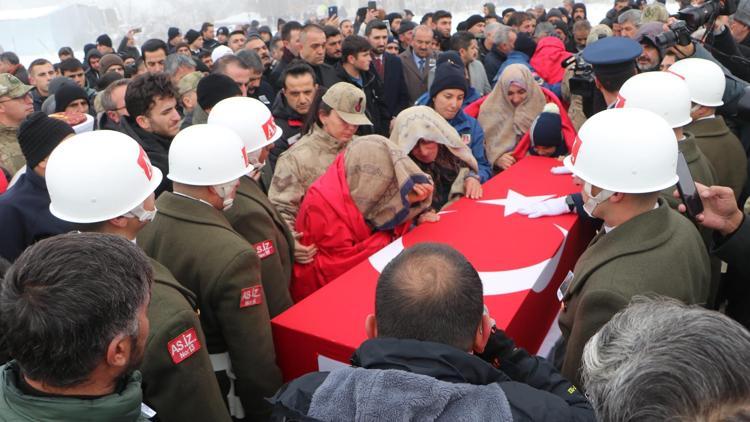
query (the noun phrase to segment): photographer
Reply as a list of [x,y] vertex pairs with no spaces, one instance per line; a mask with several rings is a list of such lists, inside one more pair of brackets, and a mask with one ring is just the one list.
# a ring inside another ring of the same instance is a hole
[[511,339],[495,328],[489,314],[483,312],[482,280],[466,258],[449,246],[422,242],[404,251],[386,266],[378,281],[375,297],[375,314],[368,316],[365,322],[368,339],[358,348],[351,359],[353,366],[305,375],[286,385],[271,400],[275,406],[272,420],[356,420],[366,415],[366,420],[473,420],[594,421],[594,415],[585,397],[545,360],[516,347]]

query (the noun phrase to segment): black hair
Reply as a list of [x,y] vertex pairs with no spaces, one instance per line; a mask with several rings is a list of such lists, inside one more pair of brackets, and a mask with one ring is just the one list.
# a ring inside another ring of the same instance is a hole
[[33,68],[37,66],[48,64],[53,64],[48,60],[43,58],[39,58],[31,62],[28,68],[28,72],[31,73],[33,72]]
[[179,98],[178,94],[168,75],[169,74],[163,73],[146,73],[133,78],[126,91],[125,96],[126,107],[130,117],[134,119],[139,116],[143,115],[147,115],[155,104],[157,97],[162,98]]
[[78,69],[83,69],[83,64],[77,58],[70,58],[66,59],[61,62],[59,68],[61,73],[67,72],[74,71]]
[[157,39],[148,39],[141,47],[141,55],[145,61],[145,56],[148,51],[152,53],[160,49],[164,51],[165,56],[168,55],[168,49],[167,45],[163,40]]
[[452,14],[449,12],[445,10],[437,10],[433,15],[432,19],[435,23],[441,19],[446,18],[452,18]]
[[203,34],[209,28],[214,26],[213,23],[208,22],[204,22],[201,26],[200,33]]
[[87,380],[95,368],[104,358],[110,343],[116,337],[123,334],[137,339],[139,331],[138,311],[148,300],[153,274],[151,264],[141,249],[120,236],[88,233],[69,233],[42,240],[25,250],[6,274],[0,292],[0,313],[4,326],[9,353],[17,361],[22,374],[32,380],[60,388],[75,386]]
[[535,18],[528,13],[520,11],[517,11],[512,14],[508,22],[508,26],[520,26],[524,22],[528,20],[535,20]]
[[457,52],[461,49],[468,50],[473,40],[476,40],[475,35],[467,31],[460,31],[453,34],[450,39],[449,43],[450,47],[448,48]]
[[470,349],[483,313],[483,286],[478,273],[462,254],[450,246],[436,243],[420,243],[405,250],[386,266],[379,277],[376,289],[375,312],[379,336],[435,342],[449,345],[465,351]]
[[431,12],[429,13],[424,14],[420,22],[421,25],[424,25],[428,20],[433,18],[434,14],[434,13]]
[[310,74],[314,83],[316,82],[316,76],[314,71],[312,67],[301,59],[295,59],[289,63],[289,64],[284,70],[281,75],[279,80],[281,83],[282,89],[286,87],[285,83],[288,76],[292,76],[297,77],[301,76],[305,74]]
[[0,53],[0,61],[6,62],[12,65],[18,65],[20,62],[18,55],[13,52],[7,51],[9,52],[6,52]]
[[381,30],[388,30],[388,28],[385,22],[376,19],[371,21],[366,25],[365,32],[365,36],[369,36],[374,29]]
[[311,133],[313,129],[316,125],[322,127],[322,123],[318,115],[320,111],[327,116],[333,109],[321,100],[328,89],[319,84],[317,91],[305,120],[302,128],[300,132],[303,136]]
[[343,40],[342,45],[342,55],[341,60],[345,64],[349,56],[354,56],[356,59],[357,53],[368,52],[368,53],[372,50],[372,46],[366,38],[356,35],[350,35]]
[[323,28],[325,33],[326,39],[340,35],[341,35],[341,32],[337,27],[328,25]]
[[295,30],[302,30],[302,26],[299,22],[295,21],[289,21],[282,26],[281,33],[281,39],[287,42],[291,40],[291,32]]
[[594,71],[594,75],[604,89],[609,92],[619,92],[619,91],[626,81],[638,72],[634,61],[632,66],[619,72],[613,73],[608,72],[604,74],[597,73],[595,68]]

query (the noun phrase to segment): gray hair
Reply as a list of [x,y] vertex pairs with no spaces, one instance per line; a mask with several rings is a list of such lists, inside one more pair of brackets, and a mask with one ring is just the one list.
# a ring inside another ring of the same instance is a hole
[[536,27],[534,33],[534,38],[538,40],[547,36],[557,36],[555,29],[555,26],[548,22],[540,22]]
[[618,24],[623,24],[627,22],[632,22],[636,27],[640,27],[641,23],[642,12],[640,10],[632,9],[622,13],[618,18],[617,21]]
[[512,27],[498,23],[499,27],[494,33],[493,38],[493,44],[496,45],[507,43],[510,41],[510,33],[515,31]]
[[116,111],[117,107],[116,103],[112,100],[112,93],[116,88],[128,85],[131,81],[130,79],[120,79],[111,83],[105,90],[101,92],[101,105],[104,111]]
[[263,73],[265,69],[259,55],[255,51],[251,50],[243,49],[238,52],[237,56],[248,68],[257,72]]
[[165,63],[165,72],[172,76],[176,73],[178,69],[183,67],[188,68],[195,70],[196,66],[195,62],[192,58],[182,54],[173,53],[167,56]]
[[485,36],[489,37],[493,35],[495,31],[496,31],[503,25],[497,22],[494,22],[485,26]]
[[730,416],[749,411],[750,393],[750,333],[738,323],[722,314],[696,306],[688,306],[669,298],[636,296],[627,308],[617,314],[588,341],[583,352],[582,380],[588,396],[600,421],[691,421],[718,420],[718,414],[731,421]]
[[573,33],[584,30],[587,31],[591,31],[592,27],[589,21],[587,20],[580,20],[576,22],[575,22],[573,26]]

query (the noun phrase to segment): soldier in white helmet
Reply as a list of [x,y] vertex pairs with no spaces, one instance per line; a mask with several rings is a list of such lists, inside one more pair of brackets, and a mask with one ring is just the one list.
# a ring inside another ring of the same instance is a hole
[[[48,161],[46,173],[47,186],[51,199],[50,212],[62,220],[70,222],[80,231],[114,234],[134,242],[139,231],[149,223],[155,215],[154,192],[161,182],[163,173],[157,168],[152,166],[145,152],[135,140],[119,132],[103,130],[75,135],[53,151]],[[161,420],[200,420],[231,421],[213,373],[206,342],[198,317],[196,295],[177,282],[167,268],[151,258],[154,279],[147,314],[150,326],[142,367],[144,402],[155,410]]]

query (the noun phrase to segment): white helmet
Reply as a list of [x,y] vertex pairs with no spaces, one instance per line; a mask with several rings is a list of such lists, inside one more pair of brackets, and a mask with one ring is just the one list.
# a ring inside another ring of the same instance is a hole
[[233,54],[233,51],[228,46],[222,45],[220,45],[215,48],[214,49],[211,54],[211,58],[214,63],[224,56]]
[[688,86],[692,102],[701,105],[709,107],[718,107],[724,104],[722,100],[726,82],[724,73],[720,66],[709,60],[698,58],[687,58],[676,62],[670,67],[669,72],[673,73],[683,78]]
[[607,109],[589,118],[580,129],[572,149],[572,154],[564,159],[564,165],[582,180],[605,190],[624,193],[646,193],[657,192],[675,185],[678,179],[676,172],[678,148],[674,133],[661,117],[650,111],[635,108],[631,109]]
[[277,126],[271,113],[263,103],[256,99],[245,97],[232,97],[221,101],[211,110],[206,123],[224,126],[236,132],[243,141],[248,153],[254,152],[276,141],[282,134],[282,129]]
[[245,147],[239,136],[231,130],[223,126],[208,124],[197,124],[189,127],[179,132],[172,141],[169,151],[169,173],[167,177],[175,182],[196,186],[208,186],[224,184],[236,180],[250,171]]
[[100,130],[75,135],[58,146],[51,154],[47,165],[45,177],[51,201],[50,210],[53,215],[63,220],[76,223],[90,223],[104,221],[124,215],[136,208],[150,196],[162,181],[162,172],[157,168],[152,166],[145,152],[137,142],[128,136],[119,132],[108,130]]
[[620,89],[616,108],[641,108],[654,112],[667,121],[671,128],[680,128],[692,122],[690,113],[691,105],[690,94],[687,84],[679,77],[673,73],[656,71],[638,74],[628,79]]

